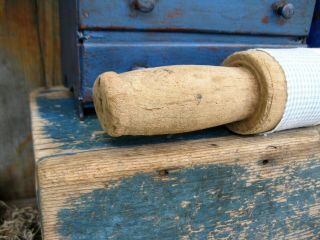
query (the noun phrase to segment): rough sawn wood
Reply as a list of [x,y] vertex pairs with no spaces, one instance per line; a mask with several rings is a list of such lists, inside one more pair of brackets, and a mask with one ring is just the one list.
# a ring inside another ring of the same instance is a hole
[[88,116],[85,122],[81,123],[77,118],[72,99],[62,89],[54,89],[50,91],[37,92],[32,99],[33,133],[37,163],[37,190],[41,213],[44,239],[160,239],[316,239],[320,233],[320,141],[319,127],[314,127],[281,132],[265,136],[243,137],[232,134],[224,129],[217,128],[186,134],[149,137],[114,138],[103,133],[95,116]]

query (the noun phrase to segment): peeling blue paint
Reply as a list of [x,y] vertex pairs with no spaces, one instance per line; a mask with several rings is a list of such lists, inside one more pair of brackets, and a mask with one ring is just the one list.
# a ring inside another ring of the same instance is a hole
[[120,147],[145,144],[152,144],[166,142],[172,142],[184,140],[192,140],[196,139],[218,137],[230,135],[229,131],[222,127],[182,134],[155,136],[150,137],[142,136],[135,137],[131,136],[115,138],[103,133],[97,118],[95,114],[87,115],[84,122],[81,122],[78,117],[77,112],[73,98],[50,99],[43,96],[37,97],[37,104],[40,116],[43,120],[47,120],[51,124],[44,126],[44,134],[53,141],[64,144],[57,148],[74,150],[81,149],[106,148],[115,146]]
[[[58,231],[61,237],[73,240],[98,239],[180,239],[185,236],[189,239],[205,239],[209,238],[220,239],[239,239],[241,235],[247,239],[276,239],[280,236],[285,236],[296,231],[309,230],[316,236],[320,236],[320,214],[312,214],[308,210],[310,206],[320,203],[320,190],[317,186],[320,180],[320,160],[313,159],[290,167],[286,165],[281,168],[285,175],[272,178],[265,178],[259,177],[252,183],[248,181],[255,173],[243,166],[237,165],[212,165],[172,171],[165,177],[161,177],[156,173],[147,173],[123,178],[117,182],[106,183],[108,188],[95,190],[75,198],[68,199],[67,204],[71,207],[58,210]],[[282,197],[286,201],[279,201]]]

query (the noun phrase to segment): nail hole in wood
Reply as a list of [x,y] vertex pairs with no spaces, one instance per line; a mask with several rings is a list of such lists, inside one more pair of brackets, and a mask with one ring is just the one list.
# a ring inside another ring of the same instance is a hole
[[168,170],[161,170],[157,173],[159,173],[159,176],[163,177],[168,175],[169,174]]
[[270,145],[266,148],[275,150],[279,147],[273,145]]
[[275,159],[265,159],[257,161],[257,164],[265,166],[267,165],[271,165],[269,164],[274,165],[275,163]]
[[200,104],[202,97],[202,95],[201,94],[197,94],[196,96],[197,104]]

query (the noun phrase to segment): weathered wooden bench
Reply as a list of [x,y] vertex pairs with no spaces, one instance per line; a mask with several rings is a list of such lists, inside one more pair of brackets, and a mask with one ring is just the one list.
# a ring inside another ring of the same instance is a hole
[[89,114],[83,122],[79,121],[73,99],[64,88],[54,88],[49,90],[40,90],[32,94],[31,100],[33,127],[33,136],[36,161],[37,194],[41,216],[44,239],[70,239],[74,240],[87,239],[287,239],[316,239],[320,234],[320,127],[306,128],[281,132],[275,134],[245,137],[232,134],[224,128],[215,128],[191,133],[150,137],[129,137],[113,138],[103,133],[94,114]]

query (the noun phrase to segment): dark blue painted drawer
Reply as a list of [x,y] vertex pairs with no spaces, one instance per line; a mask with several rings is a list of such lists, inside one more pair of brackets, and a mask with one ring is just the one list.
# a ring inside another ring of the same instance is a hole
[[308,37],[308,43],[310,47],[320,47],[320,0],[317,0],[317,2],[315,8],[313,20],[311,28],[310,34]]
[[[79,3],[79,23],[81,29],[105,29],[148,30],[193,31],[208,31],[228,33],[272,34],[283,35],[307,35],[309,30],[315,3],[315,0],[291,0],[287,1],[279,0],[203,0],[199,1],[191,0],[144,0],[144,2],[155,2],[149,9],[138,4],[142,0],[81,0]],[[272,6],[275,2],[290,3],[294,6],[294,14],[290,19],[286,19],[277,14]]]
[[80,49],[81,69],[81,75],[82,83],[79,90],[84,102],[92,102],[92,86],[97,76],[103,72],[108,71],[122,72],[131,70],[138,67],[153,67],[165,65],[186,64],[220,65],[226,57],[236,51],[259,47],[286,47],[301,46],[301,44],[296,38],[247,36],[236,36],[204,34],[188,33],[178,33],[174,34],[149,32],[145,33],[129,32],[86,32],[83,32],[88,39],[83,44]]

